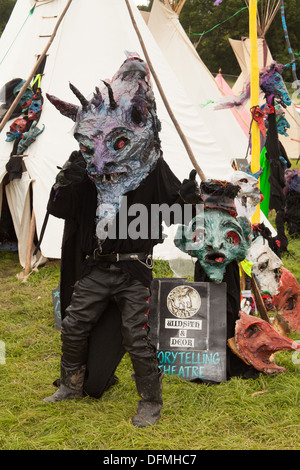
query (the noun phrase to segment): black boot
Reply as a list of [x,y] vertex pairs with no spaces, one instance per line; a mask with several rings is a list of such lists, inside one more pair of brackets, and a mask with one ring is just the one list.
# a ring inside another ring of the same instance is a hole
[[44,398],[43,401],[48,403],[52,402],[56,402],[68,399],[73,399],[83,397],[83,388],[86,366],[82,366],[76,369],[71,369],[61,366],[61,376],[59,389],[51,396]]
[[163,374],[159,372],[158,374],[142,377],[135,376],[136,385],[138,393],[142,399],[138,403],[138,412],[132,419],[132,423],[134,426],[141,427],[150,426],[156,424],[160,418],[160,413],[163,405],[162,396],[162,380]]

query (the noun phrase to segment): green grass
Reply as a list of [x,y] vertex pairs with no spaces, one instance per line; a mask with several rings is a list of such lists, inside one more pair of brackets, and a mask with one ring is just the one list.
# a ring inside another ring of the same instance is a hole
[[[164,406],[161,421],[150,430],[135,428],[131,423],[131,417],[135,414],[138,397],[131,375],[133,371],[129,358],[126,354],[116,370],[119,382],[98,399],[87,397],[79,400],[46,405],[42,400],[56,390],[52,382],[59,377],[61,342],[59,332],[55,330],[51,291],[57,287],[59,280],[59,262],[51,261],[29,276],[27,282],[20,282],[15,275],[21,271],[16,254],[1,252],[0,257],[0,340],[6,345],[5,363],[0,364],[0,450],[213,450],[299,450],[300,420],[300,365],[294,360],[292,352],[281,352],[276,354],[276,363],[287,368],[287,372],[276,376],[261,375],[255,380],[232,379],[219,385],[209,385],[191,383],[174,376],[165,376],[163,391]],[[167,262],[157,261],[153,271],[157,277],[172,276]],[[299,260],[300,240],[294,240],[293,245],[294,256]],[[286,263],[295,263],[289,257]],[[300,340],[300,333],[293,338]]]

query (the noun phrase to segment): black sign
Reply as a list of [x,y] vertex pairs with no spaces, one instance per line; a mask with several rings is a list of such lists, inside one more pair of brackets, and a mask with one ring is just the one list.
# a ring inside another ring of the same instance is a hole
[[149,316],[149,322],[151,338],[156,345],[160,368],[165,374],[176,375],[188,381],[200,379],[205,381],[222,382],[226,380],[226,283],[217,284],[212,282],[199,282],[191,283],[183,279],[171,279],[161,278],[153,280],[151,288],[152,292]]

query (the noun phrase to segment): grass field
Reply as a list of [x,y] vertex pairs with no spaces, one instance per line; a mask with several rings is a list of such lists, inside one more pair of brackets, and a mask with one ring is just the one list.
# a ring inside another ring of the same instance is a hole
[[[300,420],[300,358],[294,352],[280,352],[276,354],[276,362],[286,368],[288,372],[273,376],[260,375],[256,380],[234,378],[227,382],[212,386],[187,382],[174,376],[165,376],[163,392],[164,405],[162,418],[156,427],[141,429],[133,427],[130,419],[135,413],[138,398],[131,375],[133,371],[127,354],[116,369],[119,382],[98,399],[87,397],[78,401],[68,401],[50,405],[43,402],[43,398],[53,393],[55,389],[51,382],[59,377],[60,359],[60,335],[54,326],[54,320],[51,291],[57,287],[59,280],[59,261],[52,261],[31,274],[26,282],[20,282],[15,275],[21,271],[17,254],[0,252],[0,344],[6,348],[0,355],[0,450],[247,450],[299,450]],[[294,273],[300,283],[300,240],[290,240],[290,253],[283,256],[284,265]],[[157,277],[171,276],[167,263],[156,261],[154,272]],[[300,342],[300,333],[291,336]]]

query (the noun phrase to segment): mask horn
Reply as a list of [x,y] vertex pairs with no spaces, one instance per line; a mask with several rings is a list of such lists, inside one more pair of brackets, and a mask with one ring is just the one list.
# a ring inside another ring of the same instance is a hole
[[89,103],[88,101],[80,92],[75,86],[70,83],[69,84],[71,90],[79,100],[82,106],[83,110],[83,111],[87,111]]
[[52,95],[50,95],[46,93],[46,95],[49,101],[58,109],[61,114],[71,119],[75,122],[76,122],[76,118],[79,107],[73,104],[65,102]]
[[98,87],[95,87],[96,94],[95,92],[93,97],[92,104],[93,104],[97,107],[98,107],[103,103],[103,99],[100,91]]
[[103,81],[103,82],[108,89],[109,98],[110,102],[110,107],[112,110],[116,109],[117,105],[116,101],[114,100],[113,91],[111,87],[107,82]]

